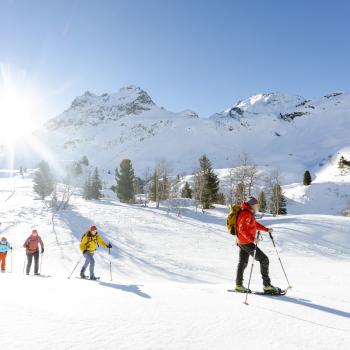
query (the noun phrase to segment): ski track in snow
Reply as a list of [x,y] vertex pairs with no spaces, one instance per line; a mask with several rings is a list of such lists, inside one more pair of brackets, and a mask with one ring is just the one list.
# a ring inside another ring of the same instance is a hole
[[[0,322],[1,348],[6,350],[29,349],[157,349],[232,349],[238,347],[253,349],[350,349],[350,299],[349,295],[350,219],[329,215],[313,214],[262,218],[262,222],[275,228],[275,239],[293,288],[285,297],[248,296],[249,307],[243,304],[244,295],[226,292],[233,284],[238,252],[225,227],[226,210],[223,206],[206,213],[196,213],[193,208],[184,209],[181,217],[166,212],[166,208],[159,209],[125,205],[107,198],[99,202],[86,202],[78,196],[73,196],[70,209],[55,214],[55,228],[57,236],[52,232],[52,213],[33,195],[31,179],[0,179],[1,198],[6,198],[15,186],[16,192],[0,209],[1,232],[13,245],[13,273],[1,274],[1,318]],[[81,256],[78,248],[80,237],[91,223],[97,224],[104,239],[112,243],[113,283],[109,277],[109,252],[100,248],[96,254],[96,274],[101,276],[101,281],[85,281],[67,277]],[[24,251],[21,246],[33,227],[37,227],[46,245],[42,273],[52,277],[42,278],[23,275]],[[261,247],[269,256],[271,264],[271,276],[273,283],[284,288],[286,283],[274,250],[269,238],[265,235]],[[260,290],[262,284],[256,264],[252,280],[252,289]],[[10,268],[10,253],[7,262]]]

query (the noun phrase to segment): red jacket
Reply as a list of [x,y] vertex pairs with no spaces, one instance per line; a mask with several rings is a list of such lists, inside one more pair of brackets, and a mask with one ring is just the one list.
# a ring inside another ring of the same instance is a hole
[[32,235],[28,237],[23,246],[24,248],[25,246],[27,254],[32,254],[39,250],[39,243],[40,245],[42,250],[44,249],[44,245],[42,240],[40,236],[32,236]]
[[237,231],[237,236],[238,238],[237,243],[241,245],[254,243],[256,236],[257,231],[263,231],[268,232],[269,229],[257,222],[254,215],[253,215],[251,206],[247,203],[243,203],[241,207],[243,210],[239,214],[237,218],[237,225],[236,223]]

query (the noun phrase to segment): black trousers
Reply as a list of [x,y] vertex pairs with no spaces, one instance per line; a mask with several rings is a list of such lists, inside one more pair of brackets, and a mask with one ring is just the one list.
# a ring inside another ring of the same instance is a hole
[[[239,255],[239,261],[237,269],[236,282],[237,285],[243,285],[243,277],[244,271],[248,264],[249,259],[249,255],[254,257],[255,244],[246,244],[244,245],[238,245],[240,250]],[[255,258],[255,260],[260,262],[260,268],[264,286],[270,285],[271,282],[269,276],[269,260],[267,256],[257,247]]]
[[29,274],[31,268],[33,257],[34,259],[34,273],[38,273],[39,267],[39,250],[33,253],[27,253],[27,262],[26,273]]

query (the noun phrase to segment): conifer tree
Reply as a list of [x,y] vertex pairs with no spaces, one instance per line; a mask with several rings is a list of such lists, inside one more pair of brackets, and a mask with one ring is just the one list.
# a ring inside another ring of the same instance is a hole
[[135,192],[134,193],[135,185],[135,178],[134,171],[132,166],[132,162],[128,159],[124,159],[120,164],[120,170],[116,169],[116,178],[117,184],[116,189],[117,195],[121,202],[126,203],[130,203],[134,202]]
[[217,197],[219,190],[219,181],[217,176],[214,172],[210,161],[206,155],[203,155],[199,160],[200,168],[199,172],[202,180],[202,189],[201,198],[198,198],[201,202],[203,209],[207,209],[211,208]]
[[99,175],[98,168],[96,167],[93,173],[91,180],[91,188],[92,192],[91,193],[92,199],[100,199],[102,196],[101,189],[102,191],[102,183]]
[[41,161],[38,165],[38,169],[35,174],[34,177],[34,191],[39,195],[41,199],[45,199],[45,197],[49,195],[53,192],[54,188],[54,178],[51,172],[49,165],[46,161]]
[[90,200],[91,199],[100,199],[102,196],[101,189],[102,191],[102,183],[99,175],[98,168],[95,168],[95,169],[92,175],[89,175],[84,185],[83,194],[84,199]]
[[190,198],[191,200],[193,193],[193,191],[189,185],[189,184],[186,180],[184,187],[182,188],[181,195],[182,198]]
[[84,184],[83,189],[83,198],[87,200],[93,199],[92,198],[91,196],[92,190],[91,175],[89,174]]
[[216,203],[221,205],[225,205],[226,203],[226,198],[223,192],[218,192],[216,196],[215,204]]
[[80,162],[82,164],[86,166],[89,166],[89,161],[87,157],[85,156],[83,156]]
[[260,212],[265,213],[267,209],[267,205],[266,196],[264,191],[262,191],[259,193],[258,200],[260,208]]
[[303,183],[306,187],[307,186],[311,185],[312,181],[312,178],[310,173],[307,169],[304,174],[303,181]]

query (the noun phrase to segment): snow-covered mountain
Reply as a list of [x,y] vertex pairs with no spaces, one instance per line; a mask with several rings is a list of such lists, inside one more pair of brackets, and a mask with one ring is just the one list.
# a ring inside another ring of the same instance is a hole
[[77,159],[85,155],[95,164],[106,170],[113,170],[124,157],[132,160],[137,172],[141,174],[146,167],[153,167],[158,160],[165,159],[170,163],[173,172],[191,172],[196,165],[198,157],[204,153],[208,155],[216,168],[226,168],[236,165],[239,153],[248,153],[253,161],[259,165],[278,167],[285,175],[286,182],[295,181],[306,168],[315,173],[323,162],[349,144],[350,118],[350,94],[334,93],[315,100],[311,100],[298,96],[289,96],[281,93],[259,94],[239,102],[222,112],[207,118],[199,118],[195,112],[188,110],[177,113],[171,112],[155,104],[147,92],[136,86],[127,86],[112,94],[103,94],[99,96],[88,91],[74,100],[69,108],[58,116],[50,120],[33,135],[36,141],[36,151],[41,150],[35,159],[28,145],[17,146],[16,165],[33,166],[33,161],[49,155],[54,155],[55,161],[64,161]]

